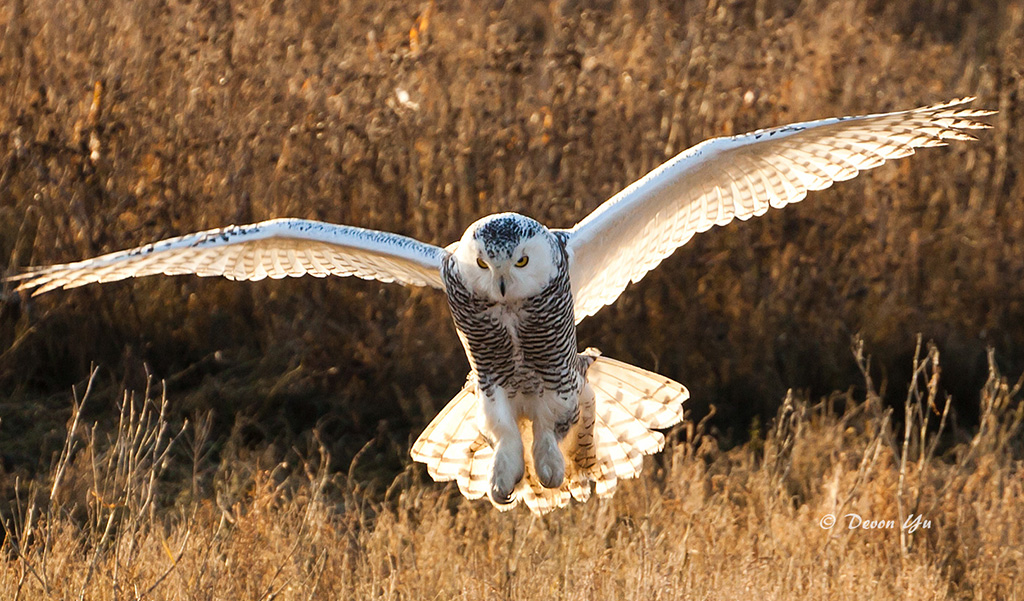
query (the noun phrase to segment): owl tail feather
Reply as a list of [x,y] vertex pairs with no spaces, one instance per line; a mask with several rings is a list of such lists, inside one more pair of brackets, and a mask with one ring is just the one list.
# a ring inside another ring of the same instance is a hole
[[[639,476],[643,466],[643,456],[659,452],[664,446],[664,436],[655,430],[671,427],[683,419],[682,403],[690,396],[685,387],[665,377],[601,355],[596,349],[588,349],[580,355],[588,366],[586,373],[588,385],[580,399],[580,419],[560,445],[566,460],[566,476],[561,487],[548,489],[542,486],[536,474],[532,454],[532,428],[526,419],[519,424],[525,451],[525,475],[516,487],[510,504],[495,506],[504,512],[522,501],[535,513],[542,514],[568,504],[571,498],[585,503],[594,491],[599,497],[612,496],[619,480]],[[494,454],[488,440],[479,430],[477,419],[478,403],[475,385],[470,381],[428,426],[414,444],[411,453],[414,460],[426,464],[428,472],[435,481],[456,480],[463,495],[472,500],[487,496]]]

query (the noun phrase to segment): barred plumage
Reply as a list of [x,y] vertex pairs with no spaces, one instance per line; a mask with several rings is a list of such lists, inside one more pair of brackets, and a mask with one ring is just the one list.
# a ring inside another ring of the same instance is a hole
[[453,254],[442,261],[441,272],[454,322],[465,347],[468,360],[481,390],[486,394],[496,385],[526,393],[535,393],[542,389],[553,390],[563,394],[579,394],[582,370],[577,354],[577,344],[568,269],[564,246],[553,238],[553,243],[558,244],[559,272],[538,294],[513,304],[505,304],[476,295],[468,290],[458,273]]
[[630,282],[636,282],[698,232],[802,200],[807,194],[924,147],[973,138],[967,131],[989,127],[976,119],[993,113],[964,107],[973,97],[908,111],[798,123],[739,136],[711,139],[686,150],[612,197],[570,230],[550,230],[532,219],[512,213],[488,216],[470,226],[460,241],[444,249],[395,234],[297,219],[282,219],[197,233],[79,262],[34,269],[5,279],[20,282],[18,290],[41,292],[158,273],[216,275],[238,280],[335,275],[444,288],[472,370],[466,385],[418,438],[411,453],[436,481],[456,480],[462,493],[470,499],[487,495],[503,510],[522,500],[538,514],[590,496],[612,494],[619,480],[640,474],[643,455],[658,452],[665,443],[659,431],[680,421],[687,390],[673,380],[601,356],[594,349],[578,353],[575,324],[616,299]]

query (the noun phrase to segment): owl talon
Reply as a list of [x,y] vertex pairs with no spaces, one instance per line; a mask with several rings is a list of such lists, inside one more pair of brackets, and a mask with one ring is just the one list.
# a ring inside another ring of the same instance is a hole
[[541,484],[546,488],[557,488],[561,486],[565,475],[565,465],[563,456],[553,437],[550,433],[535,442],[533,450],[535,469]]
[[523,478],[525,469],[523,462],[520,443],[517,454],[515,448],[511,449],[499,447],[496,453],[491,480],[490,495],[492,501],[498,504],[505,505],[512,502],[515,486]]
[[492,484],[490,492],[490,498],[495,504],[502,505],[507,505],[512,502],[512,494],[514,489],[510,489],[507,493],[503,492],[496,487],[498,485]]
[[515,480],[499,475],[496,470],[491,480],[490,495],[491,500],[497,504],[506,505],[512,502],[516,484],[524,477],[521,471]]

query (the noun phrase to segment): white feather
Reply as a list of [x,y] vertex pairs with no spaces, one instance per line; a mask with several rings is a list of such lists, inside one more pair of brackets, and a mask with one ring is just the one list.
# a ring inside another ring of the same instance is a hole
[[18,290],[32,290],[34,295],[58,288],[72,288],[95,282],[105,282],[156,274],[178,275],[223,276],[233,280],[255,280],[313,275],[319,277],[334,275],[441,288],[440,264],[448,251],[401,235],[354,227],[297,219],[276,219],[250,225],[225,227],[174,238],[78,262],[35,269],[7,279],[21,281]]
[[[561,487],[549,489],[541,485],[534,468],[532,454],[532,426],[528,420],[521,420],[519,426],[525,449],[525,474],[516,487],[511,504],[494,506],[504,511],[523,501],[533,513],[542,514],[568,504],[571,498],[583,503],[591,496],[591,482],[599,497],[613,494],[619,480],[636,477],[641,473],[643,455],[655,453],[663,448],[665,437],[654,429],[665,429],[681,421],[683,414],[682,404],[690,396],[685,387],[665,377],[619,361],[601,356],[596,350],[589,349],[583,353],[595,358],[585,374],[594,394],[591,408],[582,407],[578,428],[588,424],[588,412],[595,417],[589,422],[593,430],[584,438],[593,442],[594,459],[581,466],[575,447],[564,449],[566,457],[566,477]],[[428,472],[436,481],[457,480],[461,493],[471,500],[486,496],[494,452],[479,431],[477,419],[479,398],[473,385],[468,383],[430,423],[412,447],[413,460],[426,464]],[[569,437],[575,436],[576,431],[570,431]]]
[[737,219],[744,220],[804,199],[808,191],[823,189],[891,159],[913,155],[914,148],[945,145],[945,140],[974,139],[964,131],[990,127],[974,118],[990,115],[992,111],[962,108],[974,98],[964,98],[946,103],[907,111],[855,117],[835,118],[794,124],[732,137],[710,139],[686,150],[612,197],[569,231],[570,267],[576,323],[616,300],[628,284],[637,281],[696,234]]

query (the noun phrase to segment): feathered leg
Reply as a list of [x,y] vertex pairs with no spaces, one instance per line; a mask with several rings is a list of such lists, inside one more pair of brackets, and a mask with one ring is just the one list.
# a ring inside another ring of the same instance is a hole
[[512,501],[512,494],[516,485],[523,477],[525,468],[523,456],[524,447],[517,423],[516,417],[506,392],[501,386],[494,386],[490,394],[482,398],[483,405],[481,430],[487,435],[495,451],[490,490],[490,497],[495,503],[506,504]]
[[541,484],[547,488],[555,488],[561,486],[565,473],[565,464],[562,453],[559,448],[555,430],[539,421],[534,421],[532,425],[533,441],[532,450],[537,476]]
[[[502,389],[488,397],[479,392],[475,381],[468,384],[429,425],[413,446],[412,458],[426,464],[429,474],[437,481],[457,480],[461,492],[469,499],[478,499],[486,493],[500,510],[508,510],[521,500],[538,515],[566,505],[573,499],[584,503],[594,492],[599,497],[612,495],[619,480],[636,477],[642,469],[642,456],[660,451],[664,444],[664,436],[655,430],[668,428],[683,418],[683,402],[688,398],[687,388],[663,376],[600,355],[595,349],[588,349],[580,355],[587,379],[578,398],[579,418],[557,445],[564,457],[564,479],[559,487],[546,487],[540,480],[534,433],[535,427],[529,419],[513,420],[513,406]],[[547,424],[546,431],[551,432],[556,421],[540,415]],[[498,447],[505,456],[503,466],[497,464]]]

